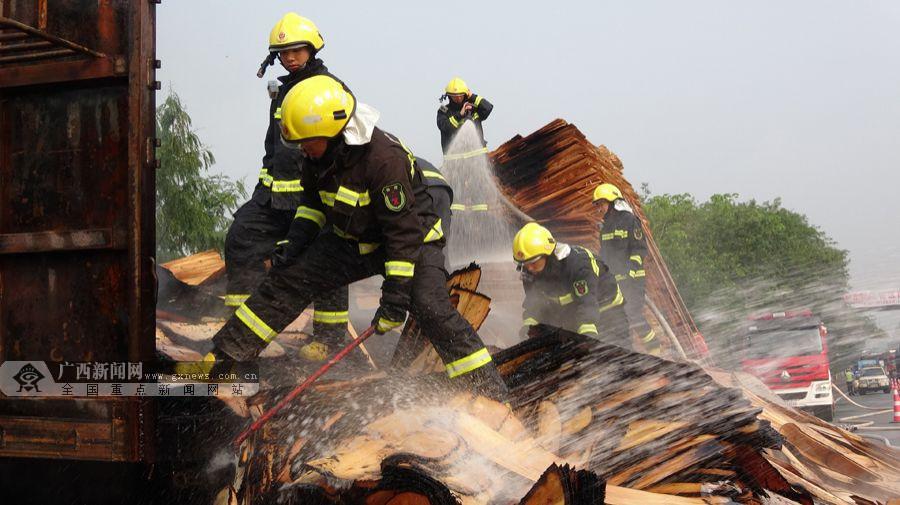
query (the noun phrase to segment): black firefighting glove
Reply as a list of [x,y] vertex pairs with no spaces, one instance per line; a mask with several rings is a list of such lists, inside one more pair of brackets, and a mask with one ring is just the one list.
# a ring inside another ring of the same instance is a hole
[[303,248],[300,241],[287,239],[277,242],[271,257],[272,265],[278,267],[282,267],[292,263],[300,256],[303,251]]
[[382,295],[379,307],[375,314],[372,324],[377,334],[383,334],[403,324],[406,318],[407,311],[410,301],[410,296],[411,280],[392,277],[387,277],[382,285]]

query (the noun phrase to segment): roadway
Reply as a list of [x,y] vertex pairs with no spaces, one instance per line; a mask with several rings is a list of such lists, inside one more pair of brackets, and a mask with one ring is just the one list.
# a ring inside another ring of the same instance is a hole
[[[873,392],[862,396],[850,396],[851,400],[870,409],[864,409],[847,402],[840,394],[836,394],[835,415],[834,423],[840,425],[873,422],[868,428],[855,432],[861,435],[874,435],[883,437],[888,439],[893,447],[900,449],[900,423],[892,423],[893,398],[890,393]],[[841,389],[846,395],[846,391],[841,384]]]

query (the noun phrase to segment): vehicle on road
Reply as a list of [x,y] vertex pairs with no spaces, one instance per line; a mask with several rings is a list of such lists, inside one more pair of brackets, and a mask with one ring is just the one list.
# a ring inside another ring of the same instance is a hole
[[790,405],[809,412],[826,421],[833,420],[834,404],[827,343],[827,327],[809,310],[751,315],[746,334],[744,353],[741,363],[742,370],[759,378],[775,393]]
[[856,383],[856,388],[859,394],[862,395],[872,391],[880,391],[884,393],[890,392],[890,381],[884,369],[878,366],[864,368],[860,371],[858,379]]

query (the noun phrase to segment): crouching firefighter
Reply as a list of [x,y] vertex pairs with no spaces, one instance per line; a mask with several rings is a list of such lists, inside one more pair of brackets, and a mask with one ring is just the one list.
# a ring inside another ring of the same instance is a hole
[[288,235],[297,259],[273,267],[258,288],[214,337],[214,359],[252,360],[312,301],[314,294],[330,291],[378,274],[384,276],[380,305],[371,324],[380,335],[403,324],[408,311],[412,313],[444,362],[450,378],[462,380],[471,389],[499,400],[505,400],[507,389],[479,335],[452,306],[445,285],[443,230],[414,157],[395,137],[375,127],[378,111],[358,102],[344,84],[328,75],[313,76],[295,85],[283,101],[281,129],[284,142],[303,154],[303,194]]
[[625,310],[630,331],[637,335],[648,353],[659,356],[661,350],[660,343],[654,331],[645,319],[643,312],[645,301],[645,277],[644,260],[647,250],[641,221],[635,216],[632,208],[624,199],[620,190],[612,184],[606,183],[600,185],[594,190],[593,201],[602,222],[600,234],[600,257],[614,275],[622,291],[625,301]]
[[[285,239],[298,206],[302,188],[300,166],[303,160],[296,151],[286,148],[281,142],[279,123],[283,98],[295,84],[311,76],[327,74],[328,70],[317,55],[324,46],[324,40],[313,22],[295,13],[287,13],[271,30],[269,38],[269,55],[263,63],[257,76],[262,77],[266,69],[277,58],[289,74],[270,82],[270,97],[269,121],[264,143],[265,149],[260,176],[251,199],[236,212],[225,241],[225,257],[227,276],[226,306],[237,308],[250,294],[266,275],[266,264],[285,261],[285,250],[291,247]],[[319,294],[314,301],[313,335],[316,341],[301,348],[301,355],[309,359],[325,359],[328,349],[343,345],[349,338],[346,331],[348,320],[348,289],[344,287],[331,292]]]
[[513,239],[513,258],[521,272],[525,294],[523,317],[523,334],[532,337],[538,336],[554,327],[600,339],[612,344],[629,347],[627,328],[622,295],[613,276],[608,272],[606,266],[596,260],[593,254],[586,248],[556,242],[549,230],[533,221],[520,229]]

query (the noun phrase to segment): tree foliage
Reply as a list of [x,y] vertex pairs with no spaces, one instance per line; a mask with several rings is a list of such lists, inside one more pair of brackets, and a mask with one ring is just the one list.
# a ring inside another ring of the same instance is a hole
[[213,153],[202,142],[192,126],[191,119],[177,94],[171,90],[165,102],[157,108],[157,136],[162,141],[157,153],[160,163],[156,181],[156,192],[157,202],[156,213],[157,259],[161,262],[211,248],[222,250],[226,233],[231,221],[230,215],[247,195],[242,181],[232,181],[227,176],[208,173],[215,160]]
[[688,194],[651,196],[645,189],[645,210],[655,239],[685,302],[701,329],[721,355],[736,355],[732,352],[739,347],[749,314],[811,308],[830,327],[833,356],[851,358],[863,341],[880,331],[869,318],[854,312],[843,304],[842,296],[848,289],[848,254],[802,214],[783,208],[779,198],[771,202],[739,201],[738,194],[716,194],[703,203]]

